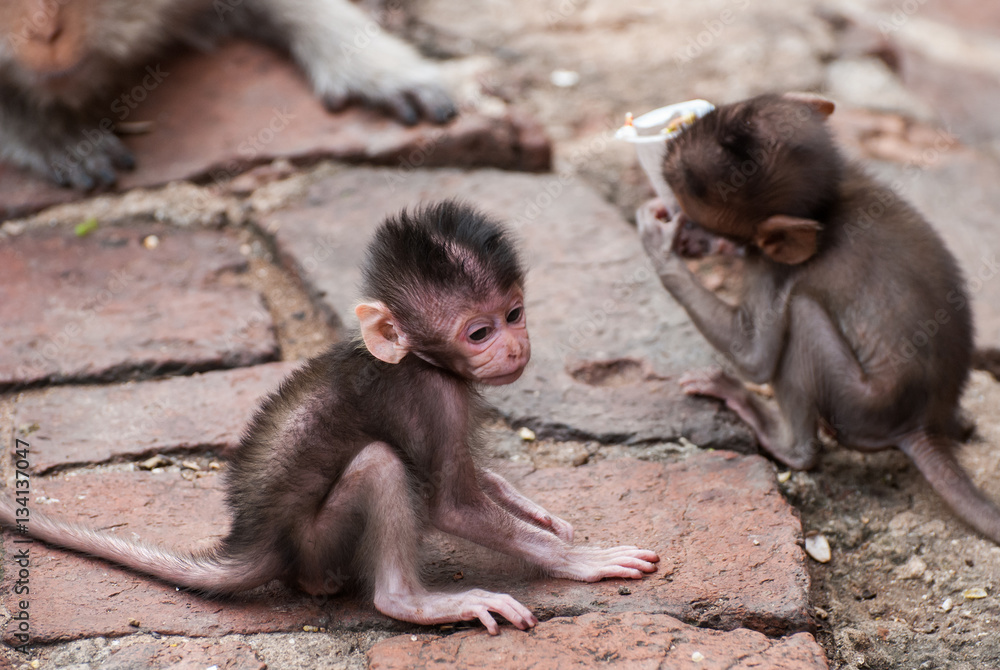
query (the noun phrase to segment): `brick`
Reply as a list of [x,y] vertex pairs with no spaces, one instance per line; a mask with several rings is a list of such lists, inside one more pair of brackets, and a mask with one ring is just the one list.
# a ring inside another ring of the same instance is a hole
[[224,454],[238,446],[242,431],[262,398],[277,388],[283,378],[297,367],[298,363],[278,362],[229,371],[220,371],[162,380],[90,387],[60,387],[22,394],[15,403],[14,426],[22,428],[22,437],[31,444],[33,473],[45,474],[55,469],[113,461],[134,460],[158,453],[184,452],[213,449]]
[[[254,364],[277,358],[277,344],[270,315],[257,292],[233,284],[228,276],[245,271],[246,265],[234,236],[213,231],[176,229],[149,224],[126,228],[102,228],[81,238],[69,230],[41,230],[27,233],[0,245],[0,304],[4,305],[4,318],[0,326],[0,346],[5,354],[0,361],[0,390],[47,383],[105,381],[168,372],[186,372]],[[143,247],[143,238],[156,234],[161,242],[154,250]]]
[[[680,464],[668,466],[625,459],[577,468],[551,468],[511,478],[530,496],[575,525],[578,543],[636,544],[659,552],[661,569],[641,580],[627,582],[631,595],[620,594],[621,579],[591,584],[537,577],[532,570],[479,547],[435,533],[425,552],[426,583],[433,588],[456,588],[455,574],[462,573],[461,586],[509,592],[544,618],[581,615],[589,612],[669,614],[690,623],[722,629],[751,628],[774,636],[808,629],[807,601],[808,579],[797,542],[801,532],[796,516],[776,488],[772,467],[761,458],[721,452],[699,454]],[[237,598],[209,600],[100,561],[34,543],[31,547],[31,619],[34,643],[129,633],[128,619],[138,619],[144,628],[166,634],[209,635],[297,630],[306,624],[344,630],[413,628],[379,615],[367,599],[357,596],[312,598],[275,584]],[[90,526],[175,547],[204,548],[224,534],[226,526],[220,475],[208,472],[188,482],[175,472],[136,472],[73,473],[32,480],[32,509]],[[9,570],[1,592],[8,611],[18,611]],[[8,532],[3,539],[8,555],[17,546]]]
[[664,614],[630,613],[605,615],[593,613],[577,617],[553,619],[542,623],[528,633],[506,628],[500,636],[490,636],[482,631],[467,631],[448,636],[399,636],[377,643],[369,652],[369,670],[414,669],[459,667],[471,670],[504,667],[528,668],[535,670],[612,666],[656,670],[824,670],[829,667],[821,649],[810,634],[802,633],[785,638],[771,639],[760,633],[743,629],[725,632],[692,627]]
[[[264,218],[262,225],[275,234],[280,254],[330,315],[351,327],[357,325],[353,312],[360,277],[358,266],[371,233],[385,215],[429,201],[456,196],[508,221],[521,240],[529,271],[527,285],[527,312],[532,341],[532,361],[517,384],[489,390],[487,396],[510,421],[556,438],[590,438],[625,443],[687,438],[699,444],[745,451],[754,450],[751,432],[715,401],[684,396],[675,381],[688,368],[712,365],[713,353],[682,310],[659,284],[634,231],[615,209],[579,181],[568,177],[527,175],[492,171],[425,170],[402,175],[390,170],[361,168],[340,173],[315,183],[300,202]],[[614,421],[607,421],[607,408],[614,407]]]
[[[315,97],[300,71],[288,59],[262,46],[247,42],[231,42],[208,54],[188,52],[164,63],[162,70],[170,74],[127,116],[127,121],[152,121],[152,132],[122,138],[137,157],[137,169],[120,175],[118,190],[157,185],[180,179],[227,181],[250,167],[279,158],[308,162],[324,158],[397,166],[401,170],[432,166],[492,166],[507,169],[543,171],[550,167],[551,147],[541,125],[520,111],[492,117],[468,111],[444,127],[425,123],[409,128],[373,110],[355,107],[331,115]],[[79,199],[83,194],[51,186],[23,172],[0,167],[0,220],[66,201],[69,192]]]

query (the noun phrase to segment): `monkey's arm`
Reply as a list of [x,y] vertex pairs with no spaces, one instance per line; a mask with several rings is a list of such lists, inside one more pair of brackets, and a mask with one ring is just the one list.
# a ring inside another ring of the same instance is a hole
[[764,384],[772,379],[783,347],[787,320],[787,292],[778,290],[756,290],[749,293],[746,301],[739,307],[728,305],[709,290],[691,273],[682,259],[672,249],[674,234],[684,215],[680,213],[668,223],[657,217],[660,207],[656,199],[640,207],[636,216],[642,242],[664,287],[687,312],[693,323],[714,348],[730,358],[747,380]]
[[573,539],[573,526],[561,518],[551,514],[539,505],[527,498],[503,477],[487,469],[482,469],[480,473],[480,483],[487,495],[502,507],[515,516],[538,526],[553,533],[567,543],[571,543]]
[[132,169],[134,162],[131,153],[111,131],[111,121],[106,119],[106,126],[89,126],[72,113],[56,107],[40,109],[30,103],[16,90],[0,86],[0,158],[44,175],[60,185],[88,190],[97,186],[106,186],[116,182],[116,169]]
[[430,498],[431,521],[438,529],[503,553],[535,563],[555,576],[590,582],[613,577],[639,579],[645,573],[654,571],[658,555],[629,545],[607,549],[586,546],[574,547],[555,535],[512,514],[495,502],[476,482],[475,465],[469,452],[464,446],[443,448],[437,453],[448,455],[445,459],[436,459],[439,466],[443,466],[440,486]]
[[456,109],[442,83],[439,69],[419,55],[413,48],[384,31],[377,22],[346,0],[328,0],[324,2],[298,2],[291,0],[250,0],[252,11],[269,19],[279,33],[279,38],[307,73],[317,94],[331,111],[338,109],[355,99],[385,109],[407,125],[414,124],[423,117],[440,124],[454,116]]

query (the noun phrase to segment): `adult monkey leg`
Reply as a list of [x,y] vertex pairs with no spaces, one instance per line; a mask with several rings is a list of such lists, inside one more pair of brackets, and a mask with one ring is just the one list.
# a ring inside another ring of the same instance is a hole
[[347,468],[301,541],[298,584],[309,593],[334,593],[341,584],[329,577],[343,574],[346,565],[330,563],[329,556],[344,557],[344,547],[359,530],[350,526],[354,518],[363,523],[361,559],[369,561],[368,569],[374,588],[375,608],[389,617],[424,625],[479,619],[491,634],[497,634],[500,628],[489,612],[496,612],[522,630],[533,626],[538,622],[530,611],[508,595],[476,590],[454,593],[435,593],[427,591],[421,583],[416,563],[423,523],[415,507],[405,466],[390,445],[376,441],[362,449]]

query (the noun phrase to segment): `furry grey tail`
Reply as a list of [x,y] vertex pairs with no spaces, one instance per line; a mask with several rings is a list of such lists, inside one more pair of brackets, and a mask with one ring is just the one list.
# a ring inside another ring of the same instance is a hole
[[899,444],[900,449],[909,456],[933,488],[951,507],[958,516],[988,538],[1000,545],[1000,508],[977,488],[955,458],[953,451],[957,444],[949,438],[929,435],[924,432],[918,432],[907,436]]
[[143,542],[124,539],[113,534],[54,519],[34,510],[26,522],[16,517],[14,504],[4,495],[0,495],[0,525],[13,529],[21,522],[29,535],[48,544],[95,556],[155,577],[174,585],[212,594],[233,594],[265,584],[279,574],[273,561],[263,557],[233,557],[217,550],[198,554],[177,552]]

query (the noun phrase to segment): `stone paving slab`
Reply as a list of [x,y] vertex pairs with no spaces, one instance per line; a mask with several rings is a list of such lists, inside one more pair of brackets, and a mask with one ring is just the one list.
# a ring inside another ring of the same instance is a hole
[[513,424],[530,426],[545,435],[560,438],[588,438],[629,443],[685,437],[701,445],[751,451],[754,443],[750,432],[717,402],[684,396],[675,381],[686,369],[713,364],[713,353],[682,310],[661,287],[642,250],[635,231],[614,208],[578,180],[560,176],[515,174],[496,171],[423,170],[409,173],[360,167],[317,182],[300,203],[265,217],[261,226],[274,233],[280,255],[329,313],[351,327],[357,324],[352,310],[358,298],[359,265],[371,233],[386,215],[425,202],[457,196],[508,222],[520,237],[528,266],[527,311],[532,341],[532,361],[517,384],[490,390],[487,396]]
[[[254,165],[282,157],[302,162],[328,157],[346,161],[418,167],[435,166],[491,166],[506,169],[544,171],[550,167],[551,147],[542,127],[522,113],[508,111],[494,117],[468,110],[445,127],[425,123],[409,128],[373,110],[352,107],[331,115],[315,97],[303,75],[288,59],[267,48],[250,42],[231,42],[210,53],[187,52],[154,67],[160,82],[147,91],[140,86],[139,104],[127,110],[120,104],[108,115],[111,122],[152,122],[152,132],[122,137],[137,158],[137,169],[121,174],[117,186],[121,191],[140,186],[154,186],[181,179],[226,181]],[[13,168],[0,166],[0,220],[30,213],[45,206],[83,197],[83,193],[62,189]]]
[[467,631],[448,636],[399,636],[377,643],[369,652],[370,670],[423,669],[449,667],[490,670],[505,667],[529,670],[599,667],[625,667],[637,670],[824,670],[829,667],[820,647],[809,633],[801,633],[787,638],[771,639],[760,633],[743,629],[725,632],[693,627],[663,614],[631,613],[607,615],[592,613],[577,617],[554,619],[540,624],[530,632],[508,631],[492,637],[479,631]]
[[[275,359],[279,351],[270,315],[258,293],[236,285],[226,276],[245,271],[247,264],[233,235],[214,231],[176,229],[161,225],[144,224],[126,228],[104,227],[82,237],[67,229],[31,231],[0,244],[0,300],[5,314],[0,326],[0,391],[44,383],[103,381],[167,372],[184,372],[249,365]],[[155,248],[147,248],[143,241],[154,234],[160,242]]]
[[293,362],[277,362],[252,367],[144,382],[130,382],[118,385],[85,387],[58,387],[24,394],[16,400],[13,425],[31,445],[33,473],[39,474],[74,466],[144,458],[154,454],[213,449],[223,454],[235,449],[252,414],[264,396],[277,388],[283,378],[300,364]]
[[[797,542],[801,532],[797,518],[776,488],[772,466],[761,458],[718,452],[701,454],[673,466],[628,460],[609,461],[589,466],[541,470],[512,480],[534,499],[576,525],[577,542],[640,545],[660,552],[662,563],[658,572],[638,582],[616,580],[591,584],[533,577],[529,570],[484,549],[435,535],[427,552],[428,584],[443,588],[485,588],[510,592],[543,618],[598,612],[666,613],[692,623],[724,629],[747,627],[775,635],[807,630],[808,579]],[[138,619],[144,628],[166,634],[209,635],[300,630],[306,624],[343,630],[412,628],[379,615],[367,600],[349,597],[312,598],[275,584],[237,599],[205,599],[100,561],[34,543],[31,547],[31,623],[35,643],[131,633],[129,619]],[[210,471],[190,481],[173,472],[136,472],[86,472],[33,479],[32,506],[53,516],[171,546],[205,548],[222,535],[226,528],[221,475]],[[9,570],[0,592],[8,611],[17,611]],[[3,537],[8,554],[14,546],[10,533]],[[630,596],[618,591],[623,585],[632,590]]]

